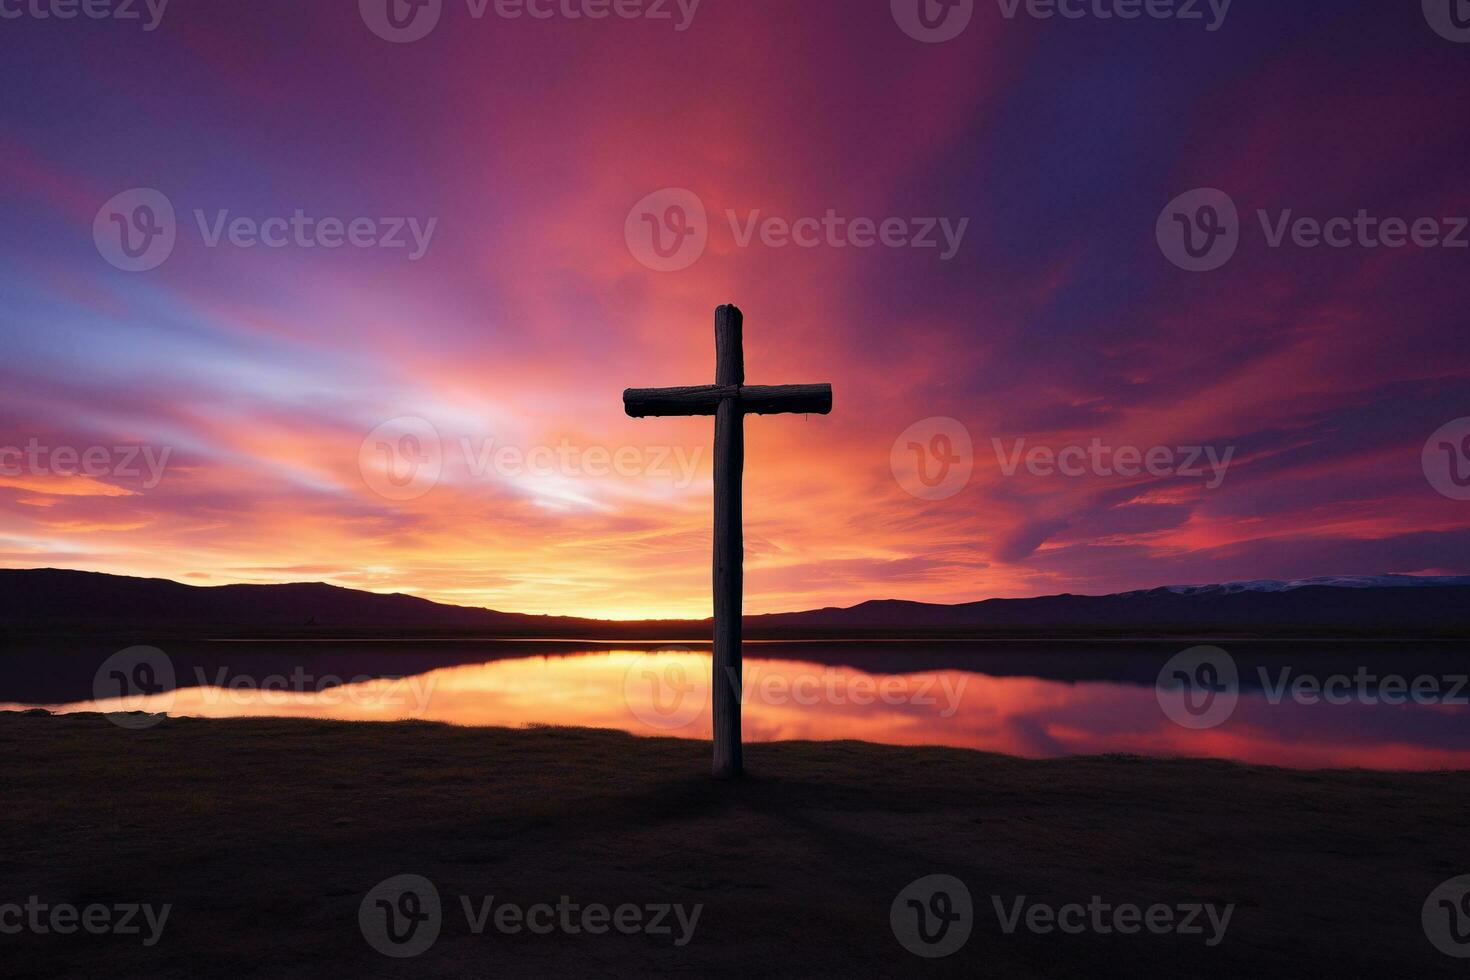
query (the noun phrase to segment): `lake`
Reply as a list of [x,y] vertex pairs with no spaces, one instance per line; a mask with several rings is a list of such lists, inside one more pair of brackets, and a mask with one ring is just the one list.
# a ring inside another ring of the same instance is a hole
[[[1113,753],[1217,758],[1299,768],[1470,769],[1470,658],[1459,643],[1247,642],[1231,640],[1195,649],[1176,641],[746,642],[743,734],[747,741],[855,739],[890,744],[955,746],[1036,758]],[[116,651],[83,641],[37,645],[13,640],[1,651],[0,710],[143,712],[210,718],[277,716],[363,721],[413,719],[476,726],[570,725],[620,729],[642,735],[708,739],[711,663],[707,645],[510,641],[330,641],[188,641]],[[147,716],[119,715],[125,727],[145,727]]]

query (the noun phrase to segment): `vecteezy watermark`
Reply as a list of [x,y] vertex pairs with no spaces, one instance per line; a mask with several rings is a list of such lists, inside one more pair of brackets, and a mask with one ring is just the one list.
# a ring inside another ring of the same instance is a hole
[[[230,209],[193,210],[192,214],[201,244],[206,248],[335,250],[340,248],[405,250],[409,261],[420,261],[427,253],[438,225],[438,218],[396,217],[317,217],[299,208],[289,214],[262,218],[233,214]],[[142,272],[158,268],[173,254],[181,230],[173,204],[162,192],[149,188],[134,188],[114,196],[100,208],[94,220],[93,235],[97,250],[108,263],[123,271]]]
[[443,925],[442,905],[437,888],[428,879],[418,875],[404,874],[385,879],[367,892],[360,904],[358,918],[362,935],[371,947],[384,955],[396,958],[410,958],[426,952],[437,940]]
[[73,20],[79,18],[95,20],[138,21],[146,33],[156,30],[161,23],[170,0],[0,0],[0,19],[7,20],[31,19],[36,20]]
[[391,711],[396,718],[421,718],[428,709],[437,681],[432,674],[414,676],[361,674],[348,677],[331,674],[317,675],[297,665],[289,674],[277,673],[260,676],[233,672],[227,667],[220,667],[211,672],[199,667],[193,668],[199,705],[211,707],[226,704],[243,707],[278,706],[306,703],[322,707],[349,706],[377,711]]
[[[813,707],[819,705],[867,707],[878,703],[891,707],[909,706],[933,710],[939,718],[949,719],[958,711],[969,677],[949,673],[875,676],[827,668],[790,670],[753,662],[740,673],[731,672],[732,684],[742,705]],[[652,727],[667,730],[685,728],[698,718],[708,701],[706,688],[689,675],[686,648],[667,648],[638,656],[624,674],[624,699],[635,718]]]
[[[673,23],[674,31],[685,32],[690,28],[702,0],[465,0],[466,13],[473,21],[480,21],[490,14],[507,21],[531,20],[536,21],[565,20],[569,21],[618,19]],[[411,43],[427,37],[438,26],[446,7],[446,0],[359,0],[359,9],[363,22],[376,36],[393,43]]]
[[947,417],[932,417],[912,424],[894,440],[890,453],[890,469],[897,483],[906,492],[919,499],[935,501],[953,497],[966,487],[973,473],[974,459],[973,443],[968,428],[958,420]]
[[1138,904],[1126,902],[1113,903],[1093,894],[1086,903],[1074,902],[1056,905],[1028,900],[1025,894],[1007,899],[992,894],[991,901],[1002,931],[1009,936],[1022,929],[1037,935],[1061,934],[1132,935],[1142,933],[1202,937],[1205,947],[1216,947],[1223,941],[1235,908],[1234,902],[1222,906],[1199,902]]
[[[1309,250],[1320,248],[1400,249],[1404,247],[1462,249],[1470,248],[1470,218],[1461,216],[1405,218],[1377,216],[1362,208],[1352,216],[1313,217],[1296,215],[1293,209],[1257,209],[1256,216],[1267,248],[1280,249],[1289,246]],[[1238,210],[1231,196],[1215,188],[1200,188],[1178,196],[1163,209],[1156,223],[1156,237],[1162,253],[1176,266],[1194,272],[1217,270],[1234,256],[1243,233]]]
[[142,478],[142,486],[146,489],[157,488],[165,474],[173,447],[160,448],[144,445],[93,446],[84,447],[43,445],[38,438],[32,437],[22,446],[0,446],[0,477],[49,476],[136,479]]
[[143,272],[156,268],[169,258],[175,247],[177,239],[177,220],[172,202],[162,192],[149,188],[135,188],[116,195],[103,204],[94,219],[93,230],[94,243],[104,259],[117,268],[130,272]]
[[1233,199],[1223,191],[1213,188],[1199,188],[1176,197],[1166,205],[1156,221],[1156,239],[1163,254],[1175,265],[1187,271],[1200,272],[1218,269],[1232,258],[1239,245],[1240,235],[1239,214]]
[[107,658],[94,673],[93,696],[96,701],[119,702],[117,709],[104,714],[109,720],[121,727],[134,730],[148,728],[161,722],[172,706],[176,696],[176,676],[173,662],[163,651],[151,646],[134,646],[120,651]]
[[1463,417],[1445,424],[1430,437],[1423,448],[1421,461],[1424,473],[1431,486],[1440,494],[1454,500],[1470,500],[1470,417]]
[[1257,668],[1267,704],[1278,705],[1288,699],[1297,704],[1361,705],[1401,705],[1410,703],[1424,705],[1470,706],[1470,674],[1425,675],[1379,674],[1359,665],[1352,674],[1338,673],[1325,676],[1295,672],[1291,666],[1283,666],[1272,672],[1265,667]]
[[1470,958],[1470,875],[1462,875],[1443,882],[1430,893],[1422,908],[1421,921],[1426,937],[1443,954],[1457,958]]
[[[769,215],[757,208],[743,213],[733,208],[724,211],[734,246],[743,249],[757,245],[771,249],[872,248],[937,250],[939,261],[949,261],[958,254],[969,225],[970,218],[928,217],[850,217],[830,208],[821,216],[788,217]],[[706,249],[712,229],[703,200],[685,188],[666,188],[640,199],[625,217],[625,240],[632,256],[650,269],[663,272],[681,271],[696,263]]]
[[[1096,436],[1086,445],[1069,445],[1060,448],[1029,444],[1025,436],[1011,441],[1008,447],[1002,439],[991,437],[992,450],[1001,474],[1010,478],[1022,471],[1037,477],[1175,477],[1204,479],[1206,489],[1216,489],[1223,483],[1237,448],[1200,445],[1138,447],[1109,445]],[[890,450],[890,467],[897,483],[908,493],[920,499],[940,500],[955,496],[969,484],[975,461],[971,433],[963,423],[948,417],[933,417],[913,424],[897,437]]]
[[[1300,705],[1374,705],[1470,706],[1470,674],[1416,675],[1381,673],[1359,664],[1352,673],[1339,672],[1327,675],[1299,671],[1288,665],[1275,667],[1258,666],[1255,674],[1265,702],[1275,707],[1287,701]],[[1241,689],[1239,669],[1232,655],[1217,647],[1200,645],[1173,656],[1160,671],[1156,684],[1156,697],[1166,716],[1181,726],[1197,730],[1217,727],[1227,721],[1237,708]]]
[[732,208],[725,212],[736,246],[748,249],[756,240],[764,247],[775,249],[794,247],[805,249],[826,248],[841,249],[850,247],[862,249],[880,246],[887,248],[942,249],[938,257],[940,261],[950,261],[958,254],[970,221],[968,217],[953,219],[946,217],[893,217],[879,218],[843,216],[830,207],[822,217],[809,216],[792,219],[764,214],[759,208],[748,212],[743,218]]
[[1094,437],[1087,446],[1071,445],[1058,449],[1039,445],[1028,448],[1025,437],[1014,440],[1010,448],[1006,448],[1000,439],[992,438],[992,447],[1002,474],[1007,477],[1015,476],[1023,466],[1028,474],[1040,477],[1061,476],[1074,478],[1087,476],[1136,478],[1145,475],[1156,477],[1208,478],[1205,483],[1206,489],[1216,489],[1222,484],[1236,450],[1233,446],[1221,450],[1214,446],[1155,446],[1147,448],[1105,445],[1100,437]]
[[[1008,22],[1022,16],[1037,20],[1170,20],[1201,23],[1208,32],[1218,31],[1224,25],[1233,0],[995,0],[1000,14]],[[975,12],[975,0],[890,0],[891,12],[896,23],[908,36],[925,43],[942,43],[954,39],[964,32],[971,22]]]
[[138,937],[144,947],[155,947],[160,940],[174,906],[167,903],[157,906],[147,903],[88,904],[83,906],[67,903],[48,903],[31,894],[24,903],[0,903],[0,935],[17,935],[23,933],[39,935],[73,935],[80,932],[98,936],[107,935]]
[[691,266],[703,255],[709,241],[709,221],[703,201],[693,192],[682,188],[666,188],[642,198],[630,210],[625,220],[625,241],[633,257],[652,270],[662,272],[680,271]]
[[690,673],[686,658],[689,653],[688,648],[668,648],[641,655],[632,662],[624,675],[623,686],[624,701],[633,715],[645,724],[658,729],[673,730],[687,727],[699,717],[708,701],[708,691]]
[[1169,719],[1182,727],[1195,730],[1210,729],[1224,723],[1234,712],[1239,699],[1239,675],[1235,659],[1223,649],[1212,646],[1197,646],[1183,651],[1170,658],[1160,670],[1155,685],[1156,698],[1162,710]]
[[1058,18],[1069,20],[1136,20],[1143,18],[1154,20],[1175,20],[1183,22],[1200,22],[1207,32],[1214,32],[1223,27],[1233,0],[997,0],[1003,17],[1013,21],[1021,12],[1032,19],[1047,20]]
[[458,453],[448,452],[436,426],[421,417],[404,416],[379,424],[360,444],[358,456],[359,472],[369,489],[388,500],[405,501],[423,497],[439,483],[447,466],[454,465],[470,480],[481,481],[497,477],[506,480],[566,478],[589,479],[651,477],[672,482],[676,489],[688,489],[696,480],[703,449],[661,445],[584,446],[563,438],[555,445],[543,444],[526,447],[500,443],[493,437],[473,439],[464,435],[448,445]]
[[[352,706],[357,708],[393,712],[393,717],[418,718],[427,712],[436,682],[433,675],[408,676],[363,674],[349,677],[313,673],[298,665],[289,673],[258,675],[232,671],[226,666],[209,671],[198,666],[193,668],[194,685],[190,688],[191,702],[210,709],[222,704],[251,708],[307,703],[321,707]],[[94,673],[93,694],[95,701],[119,704],[105,716],[123,728],[142,729],[158,724],[177,706],[179,698],[178,672],[172,658],[156,647],[136,646],[114,653]]]
[[1425,18],[1430,27],[1438,34],[1448,40],[1457,43],[1470,43],[1470,0],[1421,0]]
[[493,895],[482,896],[476,903],[467,895],[459,898],[470,932],[478,936],[491,927],[498,933],[513,935],[525,932],[543,936],[555,933],[600,935],[613,931],[625,935],[644,935],[667,938],[675,947],[686,947],[693,937],[704,908],[703,902],[686,907],[683,903],[624,903],[613,907],[599,903],[576,904],[567,894],[560,896],[554,906],[550,903],[537,903],[526,906],[504,902],[496,903]]
[[908,36],[925,43],[942,43],[954,39],[964,32],[972,20],[975,7],[975,0],[890,0],[891,10],[895,22]]
[[938,958],[951,955],[964,946],[970,937],[974,923],[974,911],[971,895],[964,882],[950,875],[934,874],[917,879],[903,888],[890,905],[890,926],[898,942],[911,953],[926,958]]
[[388,500],[407,501],[422,497],[437,485],[443,473],[443,444],[436,427],[422,417],[402,416],[387,421],[373,429],[360,444],[358,456],[359,471],[366,485],[375,493]]
[[[701,902],[688,907],[681,903],[607,904],[575,902],[565,894],[556,901],[524,905],[496,900],[495,895],[461,895],[458,902],[469,932],[477,937],[491,930],[504,935],[602,935],[614,932],[624,935],[648,935],[684,948],[693,938],[705,906]],[[368,944],[380,953],[397,958],[416,957],[429,949],[439,937],[445,919],[439,892],[433,883],[421,876],[408,874],[391,877],[370,889],[359,906],[359,927]]]
[[[1141,933],[1201,937],[1205,946],[1213,948],[1223,942],[1236,906],[1199,902],[1141,904],[1109,901],[1096,894],[1085,901],[1052,904],[1028,899],[1027,895],[1009,896],[989,895],[1001,934],[1012,935],[1022,930],[1039,935],[1058,933],[1065,935],[1133,935]],[[964,882],[950,875],[936,874],[917,879],[901,890],[890,905],[890,926],[900,945],[916,955],[929,958],[948,956],[962,948],[970,937],[976,918],[971,894]]]

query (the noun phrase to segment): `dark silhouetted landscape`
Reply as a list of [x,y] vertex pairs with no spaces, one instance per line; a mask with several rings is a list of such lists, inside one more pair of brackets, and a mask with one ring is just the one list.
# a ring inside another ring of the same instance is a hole
[[[1470,579],[1430,579],[1396,576],[1339,580],[1353,584],[1250,583],[1242,586],[1165,587],[1105,596],[1062,595],[1024,599],[992,599],[956,605],[887,600],[866,601],[856,606],[744,617],[747,638],[939,637],[1196,636],[1204,637],[1355,636],[1450,638],[1470,636]],[[442,604],[403,594],[384,595],[323,584],[193,586],[170,581],[54,569],[0,570],[0,622],[9,633],[84,633],[285,637],[436,634],[646,640],[705,640],[710,636],[709,620],[618,621],[524,614]]]

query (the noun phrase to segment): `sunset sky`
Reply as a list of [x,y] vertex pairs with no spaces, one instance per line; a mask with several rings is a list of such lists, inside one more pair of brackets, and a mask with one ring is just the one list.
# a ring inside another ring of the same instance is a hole
[[[1010,18],[988,1],[954,40],[925,44],[901,30],[888,0],[702,0],[686,25],[676,2],[670,19],[476,18],[466,0],[445,0],[440,23],[422,40],[392,44],[373,33],[353,0],[172,1],[155,29],[119,20],[0,19],[0,197],[0,447],[105,451],[104,473],[71,475],[67,458],[0,456],[0,566],[86,569],[208,583],[314,581],[510,610],[627,618],[709,614],[711,419],[627,419],[624,387],[713,383],[713,308],[728,301],[743,307],[750,383],[832,382],[833,415],[747,420],[746,610],[765,613],[889,597],[941,601],[1322,574],[1470,573],[1470,503],[1436,491],[1420,458],[1432,433],[1470,413],[1470,248],[1272,245],[1257,216],[1433,218],[1446,230],[1470,211],[1470,50],[1431,31],[1419,3],[1236,2],[1216,31],[1199,21]],[[410,247],[245,247],[209,237],[219,220],[289,218],[411,218],[433,232],[419,258]],[[1005,472],[1017,439],[1030,447],[1208,447],[1231,460],[1223,475]],[[1199,187],[1222,189],[1240,209],[1240,247],[1221,269],[1187,272],[1165,257],[1155,227],[1170,200]],[[93,235],[112,199],[137,187],[158,190],[177,211],[176,246],[159,267],[134,273],[111,265]],[[708,247],[687,269],[656,271],[629,241],[640,201],[669,187],[690,191],[708,211]],[[900,435],[931,418],[956,419],[973,442],[972,476],[942,500],[909,493],[891,462]],[[789,221],[945,219],[935,248],[741,242],[754,214]],[[406,500],[374,490],[375,429],[404,417],[429,422],[443,461],[438,483]],[[562,461],[545,473],[495,455],[503,448]],[[622,459],[624,472],[589,476],[599,458]],[[941,231],[968,221],[951,257]]]

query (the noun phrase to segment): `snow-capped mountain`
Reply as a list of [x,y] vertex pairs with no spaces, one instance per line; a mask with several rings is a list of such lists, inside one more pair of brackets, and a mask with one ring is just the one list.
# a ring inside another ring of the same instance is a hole
[[[1419,576],[1391,574],[1372,576],[1318,576],[1310,578],[1290,580],[1274,580],[1266,579],[1202,585],[1177,585],[1164,587],[1166,591],[1180,595],[1205,595],[1232,594],[1242,592],[1286,592],[1312,586],[1359,589],[1405,587],[1458,586],[1470,585],[1470,576]],[[1121,595],[1129,596],[1156,590],[1136,590]]]

